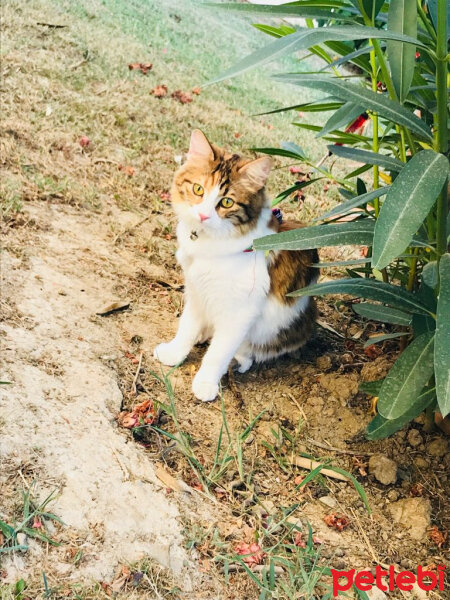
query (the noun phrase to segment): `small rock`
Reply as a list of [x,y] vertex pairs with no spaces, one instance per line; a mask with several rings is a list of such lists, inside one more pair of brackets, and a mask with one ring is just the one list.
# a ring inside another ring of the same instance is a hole
[[450,471],[450,453],[447,453],[443,459],[443,464],[446,469]]
[[443,457],[447,453],[448,449],[448,441],[443,438],[439,437],[427,444],[427,453],[433,456],[438,457]]
[[19,532],[16,537],[18,545],[23,546],[27,546],[28,544],[27,540],[27,536],[25,533],[21,532]]
[[368,596],[369,600],[386,600],[387,598],[386,594],[380,589],[374,585],[371,589],[366,592],[367,596]]
[[337,548],[335,552],[335,556],[339,557],[343,557],[345,554],[345,550],[342,548]]
[[419,446],[423,442],[422,437],[417,429],[412,429],[408,432],[407,439],[410,446],[415,447]]
[[326,355],[322,356],[320,356],[315,360],[316,367],[322,371],[325,371],[331,367],[332,363],[330,356]]
[[430,515],[431,509],[429,500],[421,497],[402,499],[388,506],[388,510],[391,514],[394,521],[405,528],[411,537],[416,540],[424,541],[426,537],[426,533],[430,523]]
[[372,455],[369,461],[369,471],[378,481],[384,485],[387,485],[395,483],[397,479],[397,464],[386,456],[381,454]]
[[427,468],[429,465],[428,461],[422,457],[419,456],[414,459],[414,463],[416,467],[421,468]]
[[334,562],[334,567],[339,570],[343,569],[346,567],[346,563],[344,560],[340,559],[339,559],[335,561]]
[[333,497],[329,496],[323,496],[319,498],[319,502],[330,508],[335,508],[337,503],[335,499]]
[[387,493],[387,497],[390,502],[395,502],[397,501],[399,497],[399,493],[397,490],[393,489]]

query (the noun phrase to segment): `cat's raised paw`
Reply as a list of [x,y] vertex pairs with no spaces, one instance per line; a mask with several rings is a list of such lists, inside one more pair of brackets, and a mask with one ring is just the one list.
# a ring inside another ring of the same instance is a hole
[[167,366],[174,366],[180,363],[185,359],[186,355],[185,353],[181,352],[179,347],[172,342],[167,343],[162,343],[157,346],[154,350],[153,356],[162,363]]
[[194,378],[192,385],[192,391],[196,398],[204,402],[213,401],[217,396],[219,392],[219,387],[217,383],[213,382],[203,381],[199,379],[197,374]]

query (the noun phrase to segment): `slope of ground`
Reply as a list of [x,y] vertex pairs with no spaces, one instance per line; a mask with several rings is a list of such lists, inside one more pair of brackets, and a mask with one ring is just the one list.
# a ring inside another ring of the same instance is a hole
[[[1,162],[4,245],[2,275],[2,379],[11,382],[2,397],[0,454],[1,522],[21,524],[24,507],[22,492],[33,492],[33,508],[55,489],[55,499],[44,509],[64,520],[64,526],[46,515],[33,521],[34,529],[61,544],[54,547],[27,534],[28,552],[1,553],[1,600],[36,598],[174,598],[286,598],[324,595],[319,567],[370,569],[379,564],[414,570],[419,563],[432,569],[445,561],[449,455],[445,438],[435,432],[427,433],[419,421],[385,442],[365,443],[362,433],[370,417],[368,399],[357,390],[359,381],[381,379],[398,353],[393,341],[364,353],[361,345],[374,327],[355,318],[347,302],[321,303],[320,327],[314,341],[300,354],[223,380],[223,401],[206,405],[193,401],[189,385],[205,349],[198,347],[181,367],[167,376],[151,356],[154,345],[174,334],[182,305],[182,277],[175,263],[174,218],[168,202],[170,179],[193,127],[200,126],[217,142],[237,151],[253,146],[270,146],[292,135],[288,117],[250,118],[239,111],[257,112],[270,103],[271,89],[257,76],[193,94],[192,88],[236,58],[236,45],[242,55],[260,43],[257,32],[248,39],[247,26],[234,17],[220,20],[203,6],[193,20],[193,2],[34,2],[6,2],[3,13],[2,65],[5,94]],[[252,579],[236,553],[240,544],[254,542],[263,548],[262,562],[275,561],[285,583]],[[300,489],[305,472],[294,464],[306,455],[347,470],[365,490],[372,513],[364,506],[364,494],[351,483],[320,474]],[[309,219],[327,200],[322,186],[309,188],[301,213],[295,202],[283,208],[294,216]],[[151,421],[129,430],[116,422],[144,402],[158,409]],[[323,519],[334,513],[349,520],[343,530],[327,527]],[[280,168],[271,179],[272,191],[285,187],[290,177]],[[104,316],[96,314],[113,301],[130,307]],[[154,62],[148,74],[127,67],[134,62]],[[372,462],[379,452],[389,461],[390,474]],[[184,104],[170,94],[178,89],[190,94],[193,101]],[[150,92],[158,85],[167,85],[169,94],[159,99]],[[310,524],[316,543],[305,547]],[[287,90],[279,103],[296,103]],[[230,565],[228,581],[223,566]]]

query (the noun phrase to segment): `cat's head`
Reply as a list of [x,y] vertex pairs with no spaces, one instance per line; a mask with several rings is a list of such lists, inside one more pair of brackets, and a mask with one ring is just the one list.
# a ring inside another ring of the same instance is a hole
[[241,235],[254,228],[263,208],[270,206],[264,189],[271,166],[271,161],[269,157],[254,159],[245,159],[236,154],[230,154],[210,143],[200,130],[193,130],[186,162],[175,173],[171,194],[173,206],[180,220],[184,221],[189,227],[222,237]]

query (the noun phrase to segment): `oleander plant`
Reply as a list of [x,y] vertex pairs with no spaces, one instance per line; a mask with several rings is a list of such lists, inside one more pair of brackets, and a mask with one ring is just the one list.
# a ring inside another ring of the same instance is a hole
[[[294,292],[294,296],[309,295],[346,294],[362,300],[353,304],[354,311],[365,318],[398,326],[400,331],[375,338],[371,343],[399,336],[408,342],[385,378],[362,388],[378,398],[378,413],[367,428],[367,438],[378,439],[391,435],[425,410],[430,422],[437,411],[444,417],[450,413],[450,283],[448,165],[448,63],[449,3],[445,0],[302,0],[276,6],[236,3],[214,4],[217,8],[276,18],[274,25],[254,23],[255,27],[275,39],[221,74],[211,83],[230,78],[289,54],[304,51],[302,56],[315,55],[322,68],[304,72],[301,55],[297,72],[273,75],[278,84],[311,88],[321,93],[321,99],[274,111],[295,110],[305,113],[326,112],[330,115],[323,126],[294,122],[295,127],[313,131],[329,143],[328,152],[344,160],[355,161],[363,165],[340,179],[315,162],[294,142],[282,143],[280,148],[257,148],[259,152],[286,157],[307,165],[320,176],[330,177],[340,185],[342,200],[336,207],[322,215],[319,224],[254,240],[254,248],[260,250],[285,249],[292,250],[347,245],[360,245],[368,248],[366,257],[333,264],[344,266],[349,277],[315,284]],[[303,182],[279,194],[275,203],[304,186]],[[304,19],[305,27],[297,27],[291,18]]]

